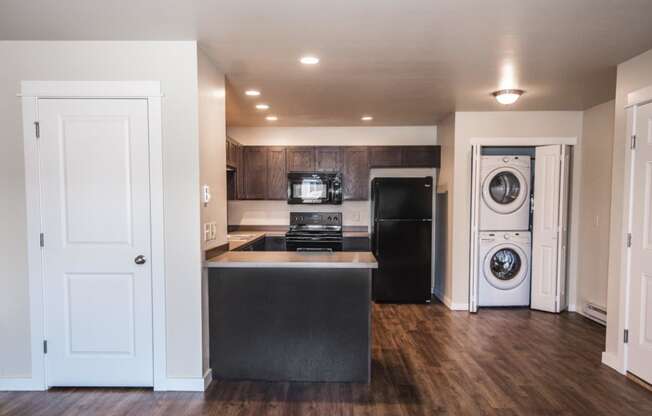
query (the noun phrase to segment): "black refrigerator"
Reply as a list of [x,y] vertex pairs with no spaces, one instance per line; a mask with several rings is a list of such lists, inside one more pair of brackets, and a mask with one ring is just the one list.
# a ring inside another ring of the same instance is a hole
[[372,294],[374,301],[381,302],[412,303],[430,303],[431,295],[432,228],[433,186],[433,177],[421,177],[419,178],[376,178],[372,180],[371,199],[371,214],[373,225],[371,237],[372,251],[378,261],[378,269],[373,270]]

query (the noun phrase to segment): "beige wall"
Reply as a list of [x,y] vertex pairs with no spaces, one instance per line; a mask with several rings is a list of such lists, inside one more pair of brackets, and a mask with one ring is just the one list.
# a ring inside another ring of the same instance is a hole
[[455,112],[442,120],[438,126],[438,141],[441,146],[441,166],[437,186],[437,193],[446,193],[446,207],[436,207],[441,210],[445,210],[442,217],[447,230],[439,235],[445,236],[446,242],[440,242],[441,245],[437,252],[441,254],[443,258],[438,260],[436,278],[434,285],[434,292],[438,298],[450,308],[455,308],[452,304],[452,287],[453,283],[452,266],[453,251],[452,250],[454,230],[453,229],[453,220],[454,216],[453,205],[454,175],[455,129]]
[[614,109],[615,103],[613,100],[585,110],[583,118],[581,178],[580,185],[581,214],[579,218],[579,238],[581,245],[578,255],[577,298],[577,310],[583,314],[586,303],[591,302],[606,308],[607,302],[608,258],[609,248],[609,220],[611,200],[611,169],[614,132]]
[[[199,48],[198,53],[198,121],[200,164],[200,186],[209,185],[212,199],[207,203],[201,203],[201,214],[200,233],[202,237],[202,248],[207,250],[218,246],[227,243],[227,207],[226,184],[226,130],[225,107],[225,77],[207,55]],[[202,333],[203,343],[202,366],[204,373],[209,367],[209,328],[208,305],[208,271],[205,267],[202,271]],[[203,224],[214,221],[217,226],[216,239],[206,242],[203,237]]]
[[[505,111],[503,112],[459,112],[455,114],[455,139],[453,175],[455,179],[452,210],[454,214],[449,220],[454,231],[452,238],[452,302],[456,305],[468,305],[469,289],[469,263],[470,249],[469,244],[470,222],[471,149],[471,139],[492,137],[511,138],[523,138],[523,144],[527,145],[527,138],[536,137],[576,137],[580,143],[582,132],[582,112],[574,111],[533,111],[529,112]],[[569,276],[576,276],[577,228],[579,209],[579,193],[573,192],[571,199],[572,208],[569,219],[571,226],[569,238]],[[581,143],[573,152],[573,165],[578,166],[581,162]],[[572,188],[578,189],[580,174],[579,169],[573,169]],[[569,289],[571,304],[575,296],[573,285]]]
[[0,42],[0,60],[3,64],[0,70],[0,131],[2,147],[0,156],[0,306],[0,375],[8,378],[31,377],[29,308],[26,249],[25,191],[20,99],[16,97],[22,80],[161,80],[163,94],[162,109],[164,197],[166,293],[167,325],[166,329],[167,373],[169,377],[201,377],[202,326],[201,319],[201,303],[201,250],[199,230],[200,215],[199,198],[199,150],[197,124],[198,113],[197,56],[196,42]]
[[609,256],[609,271],[607,304],[608,316],[606,342],[606,359],[612,363],[618,362],[622,367],[622,343],[618,340],[622,337],[619,323],[623,318],[619,312],[621,295],[620,291],[621,281],[625,277],[621,275],[621,252],[623,245],[626,231],[623,227],[623,202],[626,196],[623,190],[625,178],[624,173],[625,157],[629,144],[629,139],[626,135],[626,120],[625,107],[628,93],[652,85],[652,49],[623,63],[618,66],[615,105],[614,139],[612,163],[612,189]]

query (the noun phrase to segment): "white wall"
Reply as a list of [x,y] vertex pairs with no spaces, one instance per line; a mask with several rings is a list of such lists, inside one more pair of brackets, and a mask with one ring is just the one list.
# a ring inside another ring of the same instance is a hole
[[623,318],[619,312],[622,296],[620,292],[621,280],[625,278],[621,273],[621,252],[625,239],[626,230],[623,226],[623,202],[626,197],[624,190],[625,180],[624,174],[625,156],[629,148],[629,139],[626,135],[626,116],[624,108],[627,102],[627,94],[641,88],[652,86],[652,50],[651,50],[618,65],[615,105],[614,139],[612,163],[612,187],[610,235],[609,240],[609,267],[607,308],[608,312],[606,342],[606,361],[622,368],[623,358],[623,348],[620,340],[622,336],[619,323]]
[[453,237],[456,233],[453,229],[453,219],[455,215],[453,208],[455,140],[455,113],[453,113],[440,122],[438,126],[438,140],[441,147],[441,167],[436,192],[445,194],[446,207],[438,206],[437,209],[442,210],[441,214],[446,230],[439,230],[440,235],[444,236],[445,240],[437,250],[441,257],[437,259],[434,289],[435,295],[451,309],[457,309],[456,305],[452,305],[452,294],[453,276],[452,272],[453,246]]
[[29,306],[27,277],[24,172],[20,100],[17,96],[20,80],[157,80],[161,82],[163,94],[162,110],[164,198],[166,291],[167,325],[166,329],[167,375],[171,378],[201,378],[202,363],[201,282],[201,250],[199,230],[200,215],[199,198],[199,173],[197,55],[196,42],[0,42],[0,62],[3,62],[0,79],[0,131],[2,147],[0,156],[0,280],[0,378],[27,378],[31,376]]
[[[198,121],[200,164],[200,185],[206,185],[210,186],[211,200],[207,203],[201,203],[201,213],[200,234],[202,238],[202,246],[204,251],[218,246],[227,243],[227,206],[226,183],[226,128],[225,97],[225,77],[207,55],[199,48],[198,53]],[[209,368],[209,354],[210,350],[209,333],[208,292],[208,270],[203,267],[202,274],[202,342],[203,347],[202,362],[202,370],[204,374]],[[217,226],[216,239],[208,241],[204,241],[203,224],[215,222]]]
[[[446,289],[445,296],[449,296],[453,304],[461,307],[468,306],[470,253],[469,241],[470,225],[471,144],[471,139],[492,137],[515,138],[523,138],[523,144],[527,145],[527,137],[577,137],[581,143],[582,129],[582,111],[533,111],[529,112],[505,111],[503,112],[456,112],[455,120],[454,167],[453,165],[454,188],[452,194],[452,218],[447,219],[452,225],[452,262],[451,267],[452,285]],[[569,251],[569,275],[576,275],[577,230],[579,210],[579,192],[572,192],[571,201]],[[575,147],[573,166],[581,166],[581,144]],[[572,188],[578,190],[580,176],[580,169],[573,169]],[[574,288],[569,286],[569,297],[572,303],[575,297]]]
[[613,100],[585,110],[583,117],[581,179],[580,185],[581,213],[579,219],[579,238],[581,245],[578,254],[577,299],[577,310],[582,313],[586,304],[590,302],[606,308],[607,298],[610,211],[611,199],[611,171],[614,130],[614,115],[615,103]]
[[[298,127],[237,127],[229,128],[227,134],[240,143],[246,145],[396,145],[437,145],[437,126],[405,126],[403,127],[316,127],[312,128]],[[333,211],[342,212],[345,226],[367,226],[369,222],[369,201],[346,201],[340,206],[321,205],[317,206],[289,205],[284,201],[228,201],[228,225],[288,225],[290,211]],[[396,176],[407,169],[393,169]]]

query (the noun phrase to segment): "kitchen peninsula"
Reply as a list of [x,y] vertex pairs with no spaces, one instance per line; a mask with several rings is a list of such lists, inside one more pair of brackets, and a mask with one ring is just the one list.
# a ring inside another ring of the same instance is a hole
[[260,251],[228,251],[206,261],[209,277],[210,341],[210,361],[214,379],[329,382],[369,382],[371,358],[371,271],[379,266],[371,252],[304,252]]

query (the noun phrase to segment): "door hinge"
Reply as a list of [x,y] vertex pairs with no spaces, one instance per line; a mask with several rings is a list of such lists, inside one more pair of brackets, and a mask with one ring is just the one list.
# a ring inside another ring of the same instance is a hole
[[44,233],[40,233],[39,239],[40,245],[40,247],[44,247]]
[[40,123],[39,121],[35,121],[34,123],[35,129],[35,134],[36,138],[40,138]]
[[637,142],[637,138],[636,134],[632,134],[634,135],[631,135],[631,139],[630,148],[635,150]]
[[628,233],[627,238],[627,243],[626,243],[628,248],[631,248],[632,244],[632,234],[630,233]]
[[624,343],[627,344],[629,339],[629,333],[628,329],[625,329],[624,332],[624,336],[623,334],[624,338],[622,339],[624,339]]
[[48,351],[47,340],[43,340],[43,353],[46,354],[47,354]]

